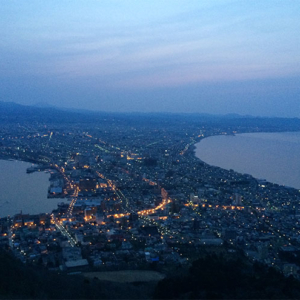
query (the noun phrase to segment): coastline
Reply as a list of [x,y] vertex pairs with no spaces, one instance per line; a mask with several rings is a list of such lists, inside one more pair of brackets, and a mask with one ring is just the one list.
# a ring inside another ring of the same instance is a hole
[[[12,217],[20,212],[32,214],[49,213],[54,209],[55,209],[58,203],[64,201],[62,198],[53,199],[49,199],[47,195],[49,183],[49,173],[41,172],[27,173],[26,171],[30,163],[26,161],[14,159],[4,159],[0,158],[0,163],[6,171],[2,176],[0,186],[2,190],[2,197],[0,197],[1,213],[0,218]],[[27,164],[25,166],[17,165],[19,163]],[[11,167],[7,164],[12,164]],[[40,174],[46,174],[44,176]]]
[[[212,162],[212,157],[209,162],[207,158],[207,152],[203,155],[197,153],[197,149],[199,152],[200,142],[202,148],[203,144],[201,142],[205,139],[215,137],[221,137],[222,139],[226,137],[234,137],[232,136],[239,137],[248,138],[252,138],[252,137],[260,134],[264,135],[283,134],[295,134],[299,135],[299,141],[300,139],[300,131],[277,131],[275,132],[247,132],[239,133],[232,135],[224,134],[212,135],[205,137],[201,138],[201,140],[197,142],[193,145],[193,152],[194,156],[202,162],[209,165],[213,167],[218,167],[227,170],[227,171],[232,170],[237,173],[242,174],[246,174],[251,176],[257,180],[262,180],[263,177],[266,182],[279,185],[283,187],[295,189],[300,191],[300,186],[296,186],[290,183],[290,184],[285,183],[279,179],[273,180],[268,175],[257,175],[257,170],[254,172],[250,171],[244,169],[239,166],[237,167],[235,166],[236,162],[230,166],[228,164],[224,167],[224,160],[229,157],[224,158],[227,154],[228,157],[228,152],[223,158],[223,162],[220,163],[220,159],[219,156],[217,161],[216,159],[216,163]],[[228,145],[222,143],[224,151],[228,150]],[[266,152],[262,154],[258,154],[262,156],[267,156]],[[208,145],[211,151],[212,145]],[[278,162],[273,165],[280,165]],[[272,142],[273,140],[271,137],[270,141]],[[284,180],[286,177],[282,175]],[[286,175],[286,172],[281,173]],[[219,151],[220,153],[220,149],[216,149]],[[231,156],[230,159],[233,160]],[[270,151],[272,150],[270,147]],[[209,152],[212,153],[213,151]],[[287,160],[287,158],[284,159]]]

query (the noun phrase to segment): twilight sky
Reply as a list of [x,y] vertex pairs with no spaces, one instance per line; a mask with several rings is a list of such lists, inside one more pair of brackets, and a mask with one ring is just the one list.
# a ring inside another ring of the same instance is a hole
[[56,106],[108,111],[177,112],[196,112],[220,114],[233,113],[267,116],[300,117],[300,1],[296,0],[165,0],[74,0],[20,1],[1,1],[0,10],[0,101],[11,101],[24,104],[47,103]]

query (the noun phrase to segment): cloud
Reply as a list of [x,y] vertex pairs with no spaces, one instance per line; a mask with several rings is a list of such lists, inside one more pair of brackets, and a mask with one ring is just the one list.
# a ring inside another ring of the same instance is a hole
[[[174,0],[171,5],[166,1],[101,1],[101,5],[96,1],[73,1],[63,4],[55,1],[43,2],[30,0],[30,6],[23,4],[20,8],[17,1],[6,1],[0,13],[0,79],[6,94],[13,93],[12,88],[14,82],[18,85],[25,97],[25,89],[21,88],[27,84],[28,97],[51,94],[62,99],[67,98],[69,93],[74,100],[78,90],[81,96],[89,94],[90,99],[97,99],[98,95],[106,95],[109,99],[129,97],[136,94],[135,101],[139,105],[140,97],[148,91],[164,91],[165,98],[174,98],[173,90],[182,97],[191,86],[201,86],[215,84],[216,89],[224,84],[236,82],[235,90],[239,98],[243,93],[243,89],[236,88],[240,83],[273,79],[282,79],[299,76],[300,68],[299,2],[293,1],[226,1],[186,1]],[[207,98],[220,97],[211,88],[207,93]],[[264,86],[254,89],[258,95],[264,95]],[[121,90],[123,94],[114,95],[114,90]],[[219,89],[223,92],[232,95],[230,90]],[[283,83],[281,91],[286,89]]]

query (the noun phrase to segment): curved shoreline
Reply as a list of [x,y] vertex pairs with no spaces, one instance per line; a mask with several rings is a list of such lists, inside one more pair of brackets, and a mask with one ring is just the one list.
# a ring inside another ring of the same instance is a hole
[[[242,170],[239,170],[235,165],[227,166],[219,162],[213,163],[204,158],[198,153],[199,149],[200,142],[205,139],[211,137],[220,137],[233,136],[248,135],[267,134],[267,135],[288,133],[293,134],[300,134],[300,131],[291,131],[279,132],[275,132],[245,132],[239,133],[232,135],[222,134],[212,135],[204,137],[193,145],[194,146],[193,153],[194,151],[194,156],[202,162],[212,167],[218,167],[228,171],[232,170],[237,173],[250,175],[254,178],[258,180],[261,178],[265,178],[264,180],[267,182],[279,185],[283,187],[296,189],[300,191],[300,186],[295,186],[294,182],[289,183],[282,179],[284,173],[277,172],[273,173],[272,170],[268,170],[269,174],[256,175],[261,171],[261,166],[254,171],[246,169],[249,168],[249,165],[242,166]],[[263,138],[262,146],[268,142],[268,140],[270,145],[276,142],[283,145],[282,147],[287,147],[287,143],[292,143],[297,147],[298,143],[299,135],[296,140],[291,139],[294,137],[290,137],[286,139],[278,139],[268,138],[270,139]],[[236,160],[236,156],[229,154],[229,160],[232,159],[238,164],[242,162],[239,161],[240,157]],[[263,155],[269,158],[269,154],[266,152],[262,152],[262,156],[255,159],[265,162],[263,159]],[[247,156],[250,152],[250,160],[251,158],[251,154],[256,153],[249,150],[248,149],[249,153],[243,151],[243,149],[238,149]],[[272,167],[277,166],[281,167],[285,166],[284,161],[280,164],[273,163]],[[288,179],[295,178],[295,175],[289,173],[289,176],[284,176],[284,179]],[[274,178],[274,174],[281,174],[280,178]],[[223,149],[226,154],[230,152],[226,152],[228,145]],[[289,156],[284,159],[290,161]],[[291,157],[293,157],[294,152],[291,152]],[[222,157],[223,162],[227,157]],[[280,158],[285,156],[281,156],[277,161],[281,161]],[[274,149],[270,148],[273,152],[274,152]],[[286,169],[290,171],[290,168],[286,168]],[[271,179],[269,175],[273,176]],[[253,138],[257,138],[254,135]],[[296,141],[295,145],[293,141]],[[216,148],[220,150],[220,147]],[[254,163],[251,167],[255,165]],[[211,157],[214,159],[214,156]],[[246,138],[250,138],[246,136]],[[299,180],[296,182],[300,182]],[[242,146],[245,147],[245,145]]]
[[[37,172],[29,174],[25,172],[27,168],[32,163],[27,161],[7,159],[0,159],[0,163],[5,168],[6,163],[22,163],[26,164],[23,169],[15,165],[8,173],[9,177],[6,181],[6,174],[4,180],[0,185],[2,188],[7,187],[8,191],[1,198],[1,213],[0,218],[5,218],[8,216],[12,217],[22,210],[25,214],[29,213],[30,214],[49,213],[57,207],[57,203],[64,201],[61,199],[51,199],[47,198],[47,191],[49,183],[49,174],[45,173],[46,177],[42,178]],[[47,187],[46,189],[37,187],[41,185]],[[15,171],[20,171],[19,175],[15,175]],[[29,189],[26,185],[29,184]]]

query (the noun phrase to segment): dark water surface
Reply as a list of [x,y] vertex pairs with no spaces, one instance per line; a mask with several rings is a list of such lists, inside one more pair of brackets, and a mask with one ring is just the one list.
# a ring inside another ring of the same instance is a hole
[[62,202],[62,199],[48,199],[47,194],[48,188],[50,184],[49,179],[51,175],[44,172],[37,172],[29,174],[26,173],[26,169],[33,164],[19,161],[12,161],[0,160],[0,217],[4,217],[8,215],[12,216],[22,210],[24,214],[28,213],[32,214],[43,213],[41,212],[49,213],[57,207],[57,203]]
[[300,189],[300,132],[285,132],[283,133],[255,133],[239,134],[235,136],[224,135],[211,137],[203,139],[200,143],[196,144],[196,156],[208,164],[218,166],[225,169],[232,169],[240,173],[247,173],[257,178],[264,179],[271,182]]

